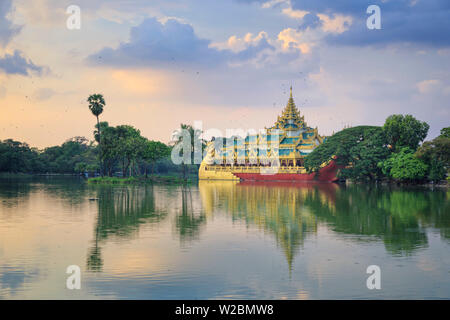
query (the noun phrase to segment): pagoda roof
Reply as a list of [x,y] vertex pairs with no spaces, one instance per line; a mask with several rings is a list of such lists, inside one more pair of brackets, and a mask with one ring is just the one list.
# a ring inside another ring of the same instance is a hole
[[271,129],[289,129],[294,130],[306,126],[306,123],[304,123],[304,117],[300,116],[300,112],[297,107],[294,101],[292,93],[292,87],[290,87],[290,96],[288,101],[285,107],[282,112],[281,116],[278,116],[277,121]]
[[281,118],[290,119],[295,119],[300,118],[300,113],[295,104],[292,93],[292,87],[290,87],[290,96],[287,104],[284,109],[282,113]]

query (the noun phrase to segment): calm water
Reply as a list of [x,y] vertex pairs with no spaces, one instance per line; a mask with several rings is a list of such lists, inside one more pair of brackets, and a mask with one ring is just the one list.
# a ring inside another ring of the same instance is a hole
[[[396,299],[423,298],[450,298],[450,192],[446,190],[377,188],[368,186],[296,185],[291,183],[253,184],[226,182],[208,182],[190,187],[156,185],[143,187],[89,186],[77,179],[41,179],[28,180],[0,180],[0,299],[81,299],[124,298],[129,299],[293,299],[392,298]],[[77,264],[82,270],[82,290],[66,290],[66,267]],[[368,290],[366,286],[366,267],[374,264],[381,267],[381,290]]]

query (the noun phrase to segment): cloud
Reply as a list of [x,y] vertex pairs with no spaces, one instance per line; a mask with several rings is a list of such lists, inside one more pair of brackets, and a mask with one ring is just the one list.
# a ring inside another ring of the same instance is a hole
[[[408,0],[386,1],[375,1],[367,3],[356,0],[339,1],[331,0],[318,1],[312,0],[291,0],[292,9],[308,11],[314,14],[339,17],[340,16],[351,17],[353,22],[346,32],[330,35],[325,39],[330,43],[357,46],[382,45],[398,43],[421,44],[433,47],[450,47],[450,2],[446,0],[437,0],[415,1]],[[370,16],[365,12],[369,4],[380,5],[382,30],[369,30],[366,26],[366,19]]]
[[255,36],[251,33],[247,33],[244,37],[240,38],[235,35],[231,36],[226,43],[222,43],[214,44],[212,45],[222,50],[230,50],[236,53],[244,51],[250,47],[272,47],[268,43],[268,36],[266,32],[262,31]]
[[325,14],[317,14],[317,16],[320,20],[322,23],[322,30],[325,32],[329,32],[335,34],[339,34],[344,32],[347,31],[352,23],[353,19],[351,16],[346,16],[338,14],[330,16],[329,16]]
[[[262,4],[262,8],[268,8],[275,7],[283,3],[287,2],[287,0],[268,0],[267,2],[263,2]],[[256,2],[260,2],[262,1],[258,1]]]
[[173,63],[186,62],[190,64],[197,64],[202,62],[209,63],[219,63],[223,58],[221,52],[215,49],[209,48],[210,41],[198,38],[195,34],[193,29],[190,25],[181,23],[174,19],[169,19],[163,24],[158,21],[154,18],[150,18],[145,20],[139,25],[131,29],[129,41],[121,43],[118,47],[114,49],[107,47],[92,55],[87,59],[91,62],[102,64],[120,66],[153,66],[164,65]]
[[240,51],[234,52],[228,48],[221,50],[218,46],[212,45],[210,40],[202,39],[196,35],[192,26],[172,18],[168,19],[163,23],[154,18],[148,18],[139,25],[131,29],[129,40],[121,43],[116,49],[107,47],[94,54],[90,55],[87,59],[91,64],[127,67],[150,66],[148,67],[192,66],[198,67],[205,66],[212,67],[230,62],[243,61],[254,59],[261,51],[268,49],[272,51],[273,47],[269,44],[266,33],[261,33],[254,39],[243,40],[247,43]]
[[436,79],[433,79],[429,80],[425,80],[417,83],[416,85],[419,92],[419,93],[423,94],[427,94],[432,93],[439,89],[440,86],[441,88],[441,81]]
[[224,52],[231,51],[231,53],[227,54],[227,59],[228,57],[230,63],[234,65],[238,64],[242,62],[247,62],[251,60],[257,60],[261,63],[261,60],[265,60],[265,56],[269,54],[274,53],[276,49],[270,42],[272,42],[266,32],[262,31],[255,36],[251,33],[247,33],[242,39],[237,36],[231,36],[226,43],[222,43],[212,44],[212,46],[220,49]]
[[295,30],[291,28],[288,28],[281,31],[278,35],[278,40],[282,42],[282,46],[284,50],[288,50],[294,48],[298,49],[301,53],[306,54],[311,52],[311,48],[316,44],[305,40],[305,33],[302,31]]
[[[315,0],[290,0],[293,9],[300,10],[306,10],[310,12],[319,13],[328,13],[355,14],[360,13],[365,14],[366,9],[369,4],[360,0],[347,0],[343,1],[329,0],[323,0],[319,1]],[[375,0],[370,4],[375,4],[380,1]]]
[[5,54],[4,57],[0,57],[0,69],[7,74],[15,74],[27,76],[33,73],[40,75],[47,72],[47,68],[35,65],[32,61],[24,57],[21,51],[15,50],[13,54]]
[[309,13],[302,17],[302,22],[298,29],[300,30],[313,29],[322,26],[323,22],[318,16],[314,14]]
[[[226,42],[212,44],[213,47],[218,48],[224,51],[228,50],[234,53],[228,56],[229,66],[236,66],[251,65],[259,69],[264,68],[270,68],[271,75],[282,70],[286,71],[285,68],[292,68],[291,62],[300,62],[302,56],[307,53],[311,53],[311,48],[316,44],[309,40],[309,37],[303,32],[288,28],[283,30],[274,38],[270,38],[266,32],[262,31],[255,35],[248,33],[242,38],[235,35],[231,36]],[[291,74],[292,70],[287,72]]]
[[[35,65],[32,61],[24,57],[23,53],[16,49],[12,55],[7,53],[2,57],[0,57],[0,70],[7,74],[30,75],[31,72],[40,75],[49,69]],[[0,47],[6,47],[15,36],[22,30],[22,26],[15,26],[9,18],[9,16],[13,10],[12,0],[0,0]],[[1,95],[5,95],[4,91]]]
[[290,5],[282,10],[282,13],[290,17],[301,21],[299,28],[299,30],[314,29],[320,27],[324,32],[337,33],[341,33],[347,30],[352,23],[353,19],[350,15],[336,14],[332,14],[328,15],[323,13],[312,13],[308,11],[304,10],[294,10]]
[[[450,47],[450,0],[376,0],[369,2],[358,0],[347,0],[343,1],[329,0],[287,0],[283,3],[288,6],[281,12],[292,18],[302,20],[309,16],[310,20],[314,15],[320,18],[322,30],[329,33],[324,39],[326,43],[353,46],[384,46],[392,44],[402,44],[423,45],[438,48],[445,48]],[[369,30],[366,25],[366,21],[369,16],[366,12],[368,6],[373,4],[379,6],[381,11],[381,30]],[[263,2],[263,7],[271,8],[270,1],[244,0],[237,1],[249,3],[256,2]],[[307,28],[308,24],[301,25],[300,29]],[[318,28],[319,24],[309,27]]]
[[12,10],[12,0],[1,0],[0,3],[0,46],[4,47],[10,42],[12,38],[20,32],[21,28],[20,26],[16,26],[9,20],[8,16]]
[[294,10],[290,7],[289,7],[282,9],[282,13],[294,19],[303,19],[309,13],[308,11],[300,10]]

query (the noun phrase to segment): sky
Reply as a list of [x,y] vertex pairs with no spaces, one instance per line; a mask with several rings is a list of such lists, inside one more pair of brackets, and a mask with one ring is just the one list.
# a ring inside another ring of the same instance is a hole
[[[437,137],[441,128],[450,126],[450,1],[444,0],[219,0],[0,0],[0,140],[11,138],[41,148],[60,144],[73,136],[84,136],[91,140],[96,118],[90,113],[86,99],[91,93],[102,93],[107,105],[100,119],[112,125],[128,124],[137,128],[149,139],[169,142],[173,132],[180,124],[201,121],[203,130],[214,129],[225,134],[226,129],[260,129],[271,126],[286,105],[291,85],[296,104],[309,126],[318,128],[321,135],[329,135],[348,126],[379,125],[391,114],[409,114],[431,125],[427,140]],[[366,23],[371,14],[365,11],[371,5],[379,5],[382,29],[368,29]],[[66,24],[74,12],[66,11],[71,4],[80,7],[80,29],[69,29]]]

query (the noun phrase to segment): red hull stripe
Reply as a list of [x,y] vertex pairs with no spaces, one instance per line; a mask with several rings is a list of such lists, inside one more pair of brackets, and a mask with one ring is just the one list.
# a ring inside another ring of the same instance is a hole
[[232,173],[236,176],[243,180],[262,181],[312,181],[333,182],[337,180],[337,173],[340,168],[333,159],[328,165],[320,169],[318,176],[314,173],[309,174],[285,173],[270,174],[248,173]]

